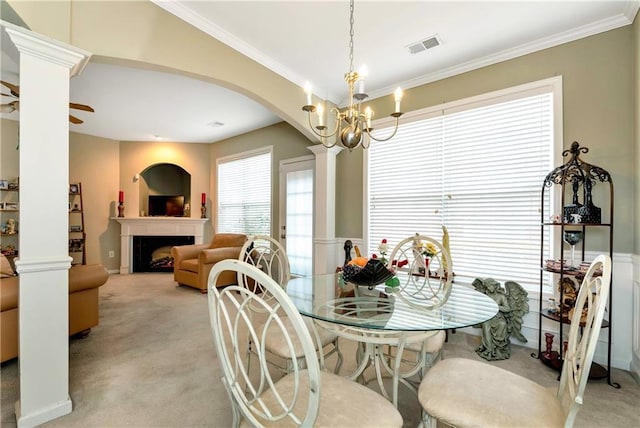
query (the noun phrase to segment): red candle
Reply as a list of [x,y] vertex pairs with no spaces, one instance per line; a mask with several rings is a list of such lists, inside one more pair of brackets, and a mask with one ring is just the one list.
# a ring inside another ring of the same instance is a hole
[[124,201],[124,193],[121,189],[119,192],[119,203],[123,203]]
[[201,201],[202,205],[205,205],[206,203],[206,193],[202,193],[201,196]]

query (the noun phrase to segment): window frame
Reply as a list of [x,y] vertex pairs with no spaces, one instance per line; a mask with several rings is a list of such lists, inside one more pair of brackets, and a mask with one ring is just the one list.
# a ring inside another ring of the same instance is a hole
[[216,160],[215,179],[215,199],[212,203],[212,206],[215,207],[215,221],[211,220],[214,226],[214,233],[221,233],[219,221],[220,221],[219,208],[219,187],[220,183],[219,176],[219,168],[221,164],[237,161],[257,156],[268,154],[270,159],[269,164],[269,190],[270,194],[269,203],[269,236],[273,236],[273,198],[274,194],[273,187],[273,170],[273,146],[270,145],[259,148],[245,151],[217,158]]
[[[426,119],[466,110],[548,92],[552,93],[552,131],[551,164],[555,165],[562,159],[563,143],[563,93],[562,88],[563,84],[562,75],[523,84],[443,103],[439,105],[430,106],[406,113],[400,118],[400,126],[407,123]],[[370,248],[369,235],[369,159],[368,150],[364,150],[362,163],[363,169],[363,228],[362,233],[365,249]],[[388,117],[374,121],[373,126],[379,134],[384,135],[385,130],[395,125],[395,119]],[[555,243],[558,238],[556,229],[552,228],[550,238],[550,257],[555,257],[557,250]],[[550,203],[550,212],[556,212],[561,204],[559,196],[554,194]],[[554,291],[552,285],[546,284],[543,288],[543,298],[553,295]],[[537,298],[539,294],[539,288],[535,290],[527,289],[530,298]],[[540,181],[540,189],[542,190],[543,181]]]

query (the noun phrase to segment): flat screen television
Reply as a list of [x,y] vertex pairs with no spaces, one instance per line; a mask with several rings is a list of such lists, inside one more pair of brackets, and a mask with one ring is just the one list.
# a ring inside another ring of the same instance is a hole
[[184,196],[180,195],[149,195],[148,200],[148,211],[150,216],[165,216],[180,217],[184,216]]

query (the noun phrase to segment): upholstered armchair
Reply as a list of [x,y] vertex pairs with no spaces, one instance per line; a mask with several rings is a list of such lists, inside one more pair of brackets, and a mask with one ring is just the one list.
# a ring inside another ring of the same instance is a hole
[[[198,289],[203,293],[207,293],[207,283],[209,274],[214,264],[225,259],[238,259],[241,249],[247,238],[245,234],[223,233],[214,234],[211,244],[201,244],[177,246],[173,247],[171,252],[174,260],[174,280],[180,285],[187,285]],[[236,274],[232,272],[223,272],[219,277],[216,286],[223,286],[237,283]]]

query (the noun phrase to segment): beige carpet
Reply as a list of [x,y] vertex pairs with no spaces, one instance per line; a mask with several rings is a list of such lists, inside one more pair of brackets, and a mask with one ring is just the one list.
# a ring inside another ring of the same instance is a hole
[[[73,413],[43,425],[54,427],[188,427],[196,426],[227,427],[231,425],[229,400],[220,381],[220,370],[210,334],[206,296],[194,289],[174,286],[171,274],[136,274],[132,275],[113,275],[100,290],[101,302],[100,323],[87,338],[70,341],[70,392],[74,409]],[[623,427],[640,426],[640,388],[627,371],[613,370],[613,380],[621,384],[621,389],[614,389],[604,381],[591,381],[587,387],[584,405],[577,418],[576,427]],[[532,349],[514,346],[512,358],[495,364],[526,376],[546,386],[557,385],[557,374],[530,356]],[[1,427],[15,427],[14,403],[18,398],[18,364],[15,359],[1,366]],[[479,338],[458,332],[445,345],[445,357],[460,356],[478,359],[474,351]],[[401,387],[400,408],[407,427],[416,427],[420,412],[416,398]],[[347,358],[343,371],[353,368],[353,343],[343,342],[341,346]]]

